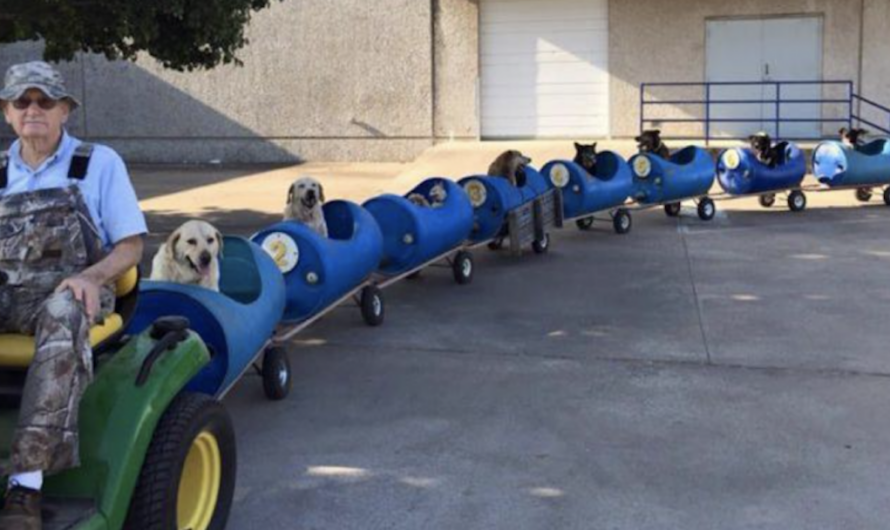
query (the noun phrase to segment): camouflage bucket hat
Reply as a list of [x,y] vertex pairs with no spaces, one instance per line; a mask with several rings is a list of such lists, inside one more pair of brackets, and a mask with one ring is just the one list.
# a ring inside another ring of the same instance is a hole
[[61,74],[51,64],[41,61],[34,61],[10,66],[5,75],[5,85],[0,94],[0,100],[9,101],[17,99],[29,89],[37,89],[43,92],[47,97],[57,100],[66,99],[70,102],[72,110],[81,104],[67,91]]

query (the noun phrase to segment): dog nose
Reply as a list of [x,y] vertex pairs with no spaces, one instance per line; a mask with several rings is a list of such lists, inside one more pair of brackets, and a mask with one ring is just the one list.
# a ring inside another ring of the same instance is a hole
[[313,189],[309,189],[306,194],[307,198],[307,199],[314,200],[315,198],[315,190]]
[[205,250],[200,255],[199,260],[200,258],[200,263],[202,266],[206,266],[210,264],[212,258],[210,253],[209,252]]

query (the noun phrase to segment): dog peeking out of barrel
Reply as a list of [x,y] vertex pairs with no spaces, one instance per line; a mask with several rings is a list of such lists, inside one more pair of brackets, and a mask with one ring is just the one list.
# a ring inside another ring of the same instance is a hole
[[510,181],[513,186],[517,187],[521,187],[525,185],[527,179],[525,171],[526,166],[532,162],[531,158],[527,157],[517,150],[508,150],[499,155],[488,168],[488,176],[496,176],[504,178]]

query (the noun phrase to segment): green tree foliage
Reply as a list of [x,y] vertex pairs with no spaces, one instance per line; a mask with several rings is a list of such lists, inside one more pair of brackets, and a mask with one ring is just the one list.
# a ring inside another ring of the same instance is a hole
[[45,43],[44,58],[51,61],[71,60],[78,51],[100,53],[111,59],[134,59],[139,51],[145,51],[168,68],[178,70],[208,69],[221,64],[240,63],[234,53],[248,43],[243,32],[252,12],[268,7],[271,0],[0,0],[0,43],[43,39]]

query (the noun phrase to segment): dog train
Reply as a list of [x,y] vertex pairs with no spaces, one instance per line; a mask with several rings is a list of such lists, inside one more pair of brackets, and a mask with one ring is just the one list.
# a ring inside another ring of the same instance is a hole
[[[127,333],[140,334],[161,316],[184,316],[213,352],[213,360],[191,383],[196,389],[212,389],[217,397],[227,392],[250,367],[257,368],[268,399],[284,399],[291,389],[292,377],[284,343],[333,309],[354,300],[367,326],[378,326],[385,320],[383,289],[435,265],[450,268],[457,285],[471,284],[474,271],[473,250],[484,245],[497,251],[507,242],[517,255],[527,246],[540,255],[550,248],[550,230],[572,221],[582,230],[590,229],[598,215],[609,214],[615,233],[626,234],[632,229],[631,211],[661,206],[669,217],[679,215],[683,201],[695,201],[699,218],[710,221],[716,213],[714,200],[756,195],[764,208],[774,205],[777,194],[786,194],[790,211],[801,211],[807,206],[802,182],[808,168],[802,149],[790,142],[775,142],[763,132],[749,138],[750,147],[726,149],[714,160],[707,151],[693,145],[671,153],[655,129],[637,136],[639,152],[628,160],[611,151],[597,151],[597,144],[575,144],[576,156],[571,160],[552,160],[536,171],[530,158],[515,150],[503,152],[483,174],[467,176],[457,182],[443,177],[428,178],[405,195],[383,194],[360,204],[342,200],[326,201],[322,184],[309,176],[296,180],[288,190],[282,221],[261,230],[248,239],[224,236],[204,221],[189,221],[176,229],[154,255],[150,280],[141,283],[139,307]],[[860,202],[870,200],[873,189],[883,187],[884,202],[890,206],[890,140],[880,139],[864,144],[862,129],[840,130],[842,140],[821,142],[813,153],[813,173],[823,189],[854,189]],[[709,196],[715,178],[725,193]]]

